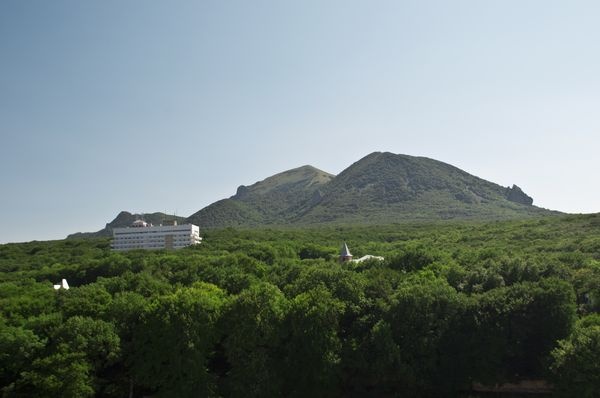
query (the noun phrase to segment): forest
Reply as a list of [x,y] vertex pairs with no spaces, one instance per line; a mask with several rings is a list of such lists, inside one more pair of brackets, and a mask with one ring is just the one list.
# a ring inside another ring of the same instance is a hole
[[[0,392],[7,397],[467,397],[474,382],[489,385],[529,379],[549,381],[556,397],[599,397],[600,389],[600,214],[544,217],[522,221],[459,222],[283,229],[224,229],[203,231],[204,243],[177,251],[150,251],[111,252],[108,238],[90,238],[0,245]],[[356,258],[370,253],[386,259],[340,263],[337,256],[344,241]],[[65,277],[71,289],[53,289]]]

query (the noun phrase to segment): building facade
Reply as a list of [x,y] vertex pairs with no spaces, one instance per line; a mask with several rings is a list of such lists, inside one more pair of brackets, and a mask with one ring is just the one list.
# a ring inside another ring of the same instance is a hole
[[199,233],[199,227],[192,224],[187,224],[177,225],[176,222],[171,225],[166,225],[154,226],[141,220],[136,220],[130,227],[114,228],[113,235],[112,250],[117,251],[124,251],[138,249],[154,250],[161,249],[179,249],[184,247],[201,243],[202,239]]
[[380,261],[384,261],[384,257],[372,255],[367,254],[357,259],[353,259],[353,255],[351,253],[345,241],[340,250],[339,261],[343,263],[345,262],[360,263],[366,261],[375,260]]

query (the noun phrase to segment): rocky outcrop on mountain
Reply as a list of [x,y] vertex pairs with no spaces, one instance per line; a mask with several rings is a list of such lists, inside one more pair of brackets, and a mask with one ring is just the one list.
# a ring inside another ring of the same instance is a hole
[[533,204],[533,198],[524,193],[521,188],[516,185],[512,185],[514,186],[506,188],[506,199],[512,202],[521,204],[529,206]]

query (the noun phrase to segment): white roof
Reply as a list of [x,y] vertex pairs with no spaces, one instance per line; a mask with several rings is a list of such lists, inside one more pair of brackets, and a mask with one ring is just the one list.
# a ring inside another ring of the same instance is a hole
[[372,260],[370,259],[382,261],[384,260],[384,257],[371,255],[366,255],[351,261],[359,263],[368,260]]

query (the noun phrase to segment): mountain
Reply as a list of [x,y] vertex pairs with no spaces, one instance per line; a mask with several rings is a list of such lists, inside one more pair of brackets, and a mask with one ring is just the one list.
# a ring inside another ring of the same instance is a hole
[[186,219],[205,228],[235,226],[282,225],[312,225],[326,223],[387,223],[411,221],[431,221],[447,219],[465,219],[484,220],[525,218],[559,213],[533,206],[533,199],[523,192],[518,186],[504,187],[477,177],[446,163],[427,158],[381,152],[375,152],[359,160],[336,176],[327,173],[310,166],[305,166],[275,175],[248,187],[240,186],[234,196],[211,204]]
[[533,200],[515,185],[509,188],[481,179],[451,165],[428,158],[377,152],[367,156],[350,166],[332,180],[323,190],[324,194],[322,200],[299,218],[298,222],[311,224],[324,222],[373,223],[383,223],[407,221],[422,221],[446,219],[504,219],[528,217],[552,213],[547,210],[532,206]]
[[[243,227],[295,225],[346,224],[386,224],[400,222],[432,221],[450,219],[485,220],[517,219],[556,214],[560,213],[533,206],[533,199],[522,191],[518,186],[504,187],[472,175],[449,164],[428,158],[382,152],[376,152],[368,155],[353,164],[336,176],[308,165],[277,174],[248,186],[241,185],[234,196],[218,201],[179,221],[194,223],[202,228]],[[141,215],[122,212],[102,230],[91,234],[75,234],[70,237],[111,235],[113,227],[130,225],[133,220]],[[144,214],[145,221],[160,224],[166,217],[177,218],[162,213]]]
[[280,173],[248,186],[241,185],[234,196],[216,202],[204,208],[187,218],[187,221],[206,228],[230,226],[255,226],[269,224],[286,224],[294,221],[298,215],[307,211],[322,199],[322,191],[335,177],[330,174],[311,166],[303,166]]
[[175,220],[179,222],[184,222],[185,218],[159,212],[151,213],[133,214],[126,211],[121,211],[114,220],[104,226],[106,227],[96,232],[79,232],[67,236],[67,239],[79,238],[111,236],[113,228],[130,226],[135,220],[141,219],[149,223],[157,225],[167,221]]

